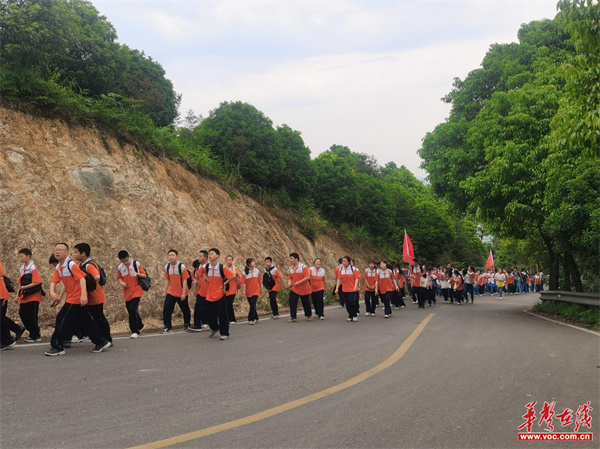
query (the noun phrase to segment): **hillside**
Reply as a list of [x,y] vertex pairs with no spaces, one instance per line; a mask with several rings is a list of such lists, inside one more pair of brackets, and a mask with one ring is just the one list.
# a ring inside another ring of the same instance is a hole
[[[223,255],[234,254],[238,268],[248,256],[262,262],[265,256],[271,255],[279,267],[287,268],[288,254],[295,250],[307,265],[318,255],[331,276],[338,257],[350,252],[361,267],[368,255],[348,249],[333,237],[320,235],[313,244],[293,225],[273,215],[254,199],[241,195],[230,196],[220,185],[190,172],[173,161],[156,158],[93,127],[73,126],[59,120],[37,117],[10,109],[0,108],[0,258],[9,276],[15,278],[18,273],[17,251],[22,247],[31,248],[48,291],[51,274],[47,261],[55,243],[61,240],[73,245],[85,241],[91,245],[93,258],[103,265],[108,275],[106,314],[111,322],[125,320],[126,314],[122,294],[116,280],[117,252],[125,248],[148,268],[155,284],[143,301],[143,315],[161,317],[162,271],[169,248],[177,248],[183,261],[190,266],[198,250],[217,246]],[[40,323],[49,324],[55,315],[46,298],[40,309]],[[11,304],[8,315],[16,316],[17,307]]]

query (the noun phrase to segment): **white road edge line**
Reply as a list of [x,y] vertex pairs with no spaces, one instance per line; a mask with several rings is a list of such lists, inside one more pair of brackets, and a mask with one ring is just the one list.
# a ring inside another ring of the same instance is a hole
[[565,326],[592,334],[600,337],[600,333],[587,329],[566,323],[565,323],[545,317],[537,314],[531,311],[530,307],[529,309],[524,309],[523,312],[532,316],[555,323]]

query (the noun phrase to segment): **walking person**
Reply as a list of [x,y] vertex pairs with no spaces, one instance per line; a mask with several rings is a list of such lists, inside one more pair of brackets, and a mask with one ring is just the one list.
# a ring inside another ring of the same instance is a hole
[[220,334],[220,340],[228,340],[230,336],[229,318],[227,312],[227,306],[225,298],[229,283],[235,279],[234,273],[228,268],[222,265],[218,260],[220,256],[220,252],[218,248],[211,248],[208,252],[208,258],[209,262],[204,266],[208,284],[207,299],[207,317],[210,330],[209,339],[215,336],[218,331]]
[[462,305],[464,301],[463,295],[464,289],[464,278],[460,270],[456,269],[454,273],[455,277],[454,294],[454,300],[458,305]]
[[497,274],[496,272],[495,278],[497,285],[499,295],[499,299],[502,300],[503,298],[503,294],[506,284],[506,276],[502,268],[499,268]]
[[475,271],[472,266],[468,266],[464,274],[465,284],[465,300],[468,302],[469,293],[471,296],[471,303],[474,304],[474,293],[475,275]]
[[117,278],[118,282],[123,289],[123,293],[128,316],[129,328],[131,332],[130,338],[134,339],[138,338],[144,327],[143,322],[139,313],[139,307],[143,294],[143,290],[140,284],[140,279],[147,278],[147,273],[143,266],[138,261],[133,259],[126,250],[120,250],[117,256],[120,262],[117,268]]
[[427,300],[429,307],[431,307],[436,304],[436,300],[435,295],[436,291],[435,288],[435,276],[431,268],[427,269],[427,267],[423,266],[423,275],[425,279],[425,288]]
[[257,301],[261,291],[261,278],[259,270],[256,267],[255,259],[249,257],[246,261],[246,265],[241,276],[241,284],[243,285],[249,305],[248,322],[250,325],[254,325],[258,322],[257,305]]
[[296,253],[291,253],[289,257],[290,263],[287,288],[292,289],[289,296],[290,316],[289,322],[297,322],[297,306],[299,298],[302,303],[305,315],[307,321],[313,321],[312,312],[310,306],[309,297],[312,292],[310,281],[310,270],[303,264],[299,260],[299,255]]
[[325,320],[324,313],[324,303],[326,280],[326,275],[325,271],[321,266],[321,259],[317,258],[313,261],[313,266],[310,270],[310,282],[312,293],[311,293],[316,316],[321,320]]
[[448,272],[447,268],[444,268],[442,272],[441,278],[440,280],[442,296],[443,296],[445,302],[448,302],[449,298],[450,282],[450,276]]
[[411,279],[412,289],[418,303],[418,308],[424,308],[425,306],[426,295],[425,288],[423,288],[427,285],[422,282],[424,281],[422,268],[415,259],[410,266]]
[[80,243],[74,246],[74,259],[80,263],[80,269],[85,273],[93,278],[95,282],[95,287],[91,290],[87,290],[88,304],[81,308],[86,308],[96,323],[103,337],[109,342],[111,347],[113,345],[110,330],[110,325],[103,312],[103,307],[106,300],[106,296],[102,284],[100,272],[100,267],[91,258],[91,248],[89,244],[85,243]]
[[187,330],[190,325],[191,317],[191,313],[188,300],[188,295],[189,289],[187,280],[191,277],[189,272],[183,263],[178,261],[178,252],[172,249],[167,252],[169,262],[165,267],[164,275],[165,281],[164,295],[163,318],[164,328],[159,332],[162,334],[168,334],[173,332],[172,327],[172,315],[176,304],[178,304],[182,312],[184,319],[184,329]]
[[21,263],[18,282],[19,286],[17,297],[19,304],[19,315],[24,326],[28,331],[28,336],[24,341],[27,343],[41,342],[41,333],[38,321],[39,307],[43,294],[41,277],[32,259],[32,251],[26,247],[20,250],[18,255]]
[[394,305],[394,309],[405,308],[406,306],[404,299],[405,295],[406,276],[402,267],[401,263],[397,263],[393,266],[395,266],[394,273],[398,287],[398,291],[392,291],[392,300]]
[[[341,286],[340,285],[338,293],[335,293],[336,292],[336,288],[334,287],[334,294],[338,294],[339,302],[339,307],[344,309],[345,305],[345,296],[342,295],[343,287]],[[335,270],[335,279],[337,280],[340,276],[340,271],[343,265],[342,264],[342,258],[338,258],[338,265]]]
[[379,266],[377,287],[384,306],[384,318],[388,318],[392,315],[391,304],[391,300],[392,292],[400,289],[395,281],[395,277],[390,265],[385,260],[381,261]]
[[237,323],[235,315],[234,302],[240,288],[241,284],[241,279],[238,268],[234,266],[234,259],[233,255],[227,255],[226,258],[226,267],[234,273],[234,279],[228,284],[228,288],[226,294],[225,299],[227,307],[227,312],[230,326]]
[[0,332],[0,350],[8,350],[16,348],[16,343],[11,334],[11,330],[16,333],[17,341],[25,331],[25,328],[17,325],[11,319],[6,316],[8,304],[10,300],[10,293],[6,285],[4,278],[5,273],[1,261],[0,264],[0,295],[1,309]]
[[368,268],[365,270],[364,275],[365,284],[364,289],[364,296],[366,311],[365,316],[375,316],[377,289],[378,275],[379,271],[376,267],[376,263],[374,260],[370,260],[368,264]]
[[345,303],[348,314],[347,322],[358,321],[357,314],[357,297],[356,293],[359,291],[360,271],[350,265],[350,257],[345,255],[342,259],[342,265],[340,269],[336,285],[336,294],[340,294],[340,301]]
[[206,317],[206,313],[207,303],[206,298],[208,287],[204,270],[204,266],[208,260],[208,252],[205,250],[199,250],[197,257],[193,264],[194,270],[192,276],[194,280],[194,290],[196,295],[196,299],[194,307],[194,322],[193,326],[190,326],[186,329],[191,332],[199,332],[209,327]]
[[102,335],[98,326],[85,306],[88,302],[86,286],[86,275],[68,255],[70,249],[66,243],[57,243],[55,247],[54,255],[58,263],[53,275],[50,287],[50,295],[53,302],[52,307],[60,303],[62,295],[57,294],[56,289],[58,283],[62,283],[65,291],[65,302],[56,317],[55,329],[51,338],[51,349],[44,353],[48,356],[56,356],[65,355],[64,342],[69,341],[74,332],[80,327],[95,345],[91,352],[100,353],[111,346],[110,342]]
[[283,276],[281,272],[273,263],[273,259],[269,256],[265,258],[265,273],[263,276],[263,284],[268,291],[269,301],[272,312],[272,319],[279,319],[279,314],[277,298]]

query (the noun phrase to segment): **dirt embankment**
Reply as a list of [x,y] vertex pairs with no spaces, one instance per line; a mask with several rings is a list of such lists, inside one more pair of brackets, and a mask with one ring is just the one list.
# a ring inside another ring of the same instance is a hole
[[[125,320],[126,314],[121,289],[116,281],[117,255],[119,250],[126,249],[148,269],[153,279],[153,288],[143,298],[143,316],[160,318],[162,309],[163,270],[169,248],[177,249],[183,262],[190,265],[199,249],[220,248],[222,255],[233,254],[239,267],[248,256],[257,259],[261,268],[264,257],[270,255],[278,266],[287,269],[289,252],[297,252],[309,267],[315,257],[320,257],[331,279],[338,256],[351,252],[361,267],[368,256],[344,246],[332,236],[321,236],[313,243],[303,236],[295,225],[274,216],[253,198],[237,194],[233,199],[219,184],[189,172],[174,162],[151,156],[92,127],[71,126],[61,121],[37,117],[0,107],[0,257],[8,276],[17,278],[19,263],[16,251],[23,247],[31,248],[47,290],[51,279],[51,270],[47,262],[56,242],[64,241],[72,245],[84,241],[92,246],[92,257],[104,267],[108,275],[106,315],[113,324]],[[56,312],[45,299],[39,311],[42,324],[52,324]],[[15,319],[18,307],[11,303],[8,314]]]

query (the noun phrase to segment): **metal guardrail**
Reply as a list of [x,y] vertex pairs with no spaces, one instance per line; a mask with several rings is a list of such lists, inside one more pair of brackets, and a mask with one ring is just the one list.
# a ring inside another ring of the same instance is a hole
[[558,301],[568,303],[574,303],[583,305],[600,307],[600,294],[594,293],[586,293],[562,291],[544,291],[540,293],[540,300],[545,301]]

